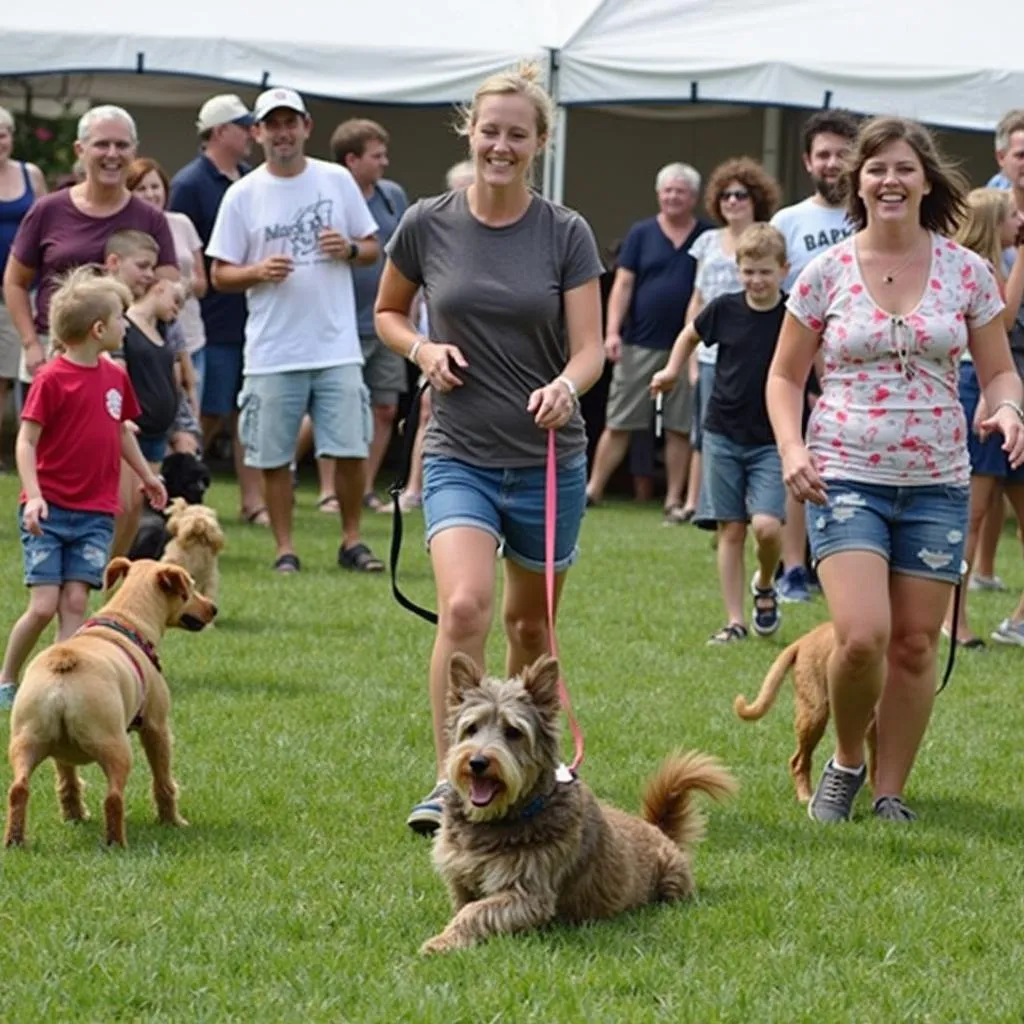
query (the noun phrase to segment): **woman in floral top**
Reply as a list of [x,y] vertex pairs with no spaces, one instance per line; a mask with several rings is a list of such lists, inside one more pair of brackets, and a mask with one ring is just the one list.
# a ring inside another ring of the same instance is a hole
[[[808,535],[837,636],[827,672],[838,743],[808,807],[817,821],[848,821],[855,796],[865,778],[864,745],[873,714],[878,724],[874,774],[874,815],[903,823],[916,817],[902,800],[904,787],[929,719],[935,689],[938,636],[951,589],[958,580],[967,528],[969,470],[966,423],[958,396],[958,364],[965,347],[970,350],[990,413],[982,429],[1001,433],[1012,465],[1024,461],[1022,388],[1011,359],[997,283],[982,258],[946,238],[963,211],[966,186],[943,162],[927,129],[901,118],[876,118],[862,127],[847,177],[850,216],[858,232],[812,261],[795,281],[767,386],[767,402],[789,490],[807,506]],[[822,395],[812,414],[805,445],[801,432],[803,385],[816,358],[821,370]]]

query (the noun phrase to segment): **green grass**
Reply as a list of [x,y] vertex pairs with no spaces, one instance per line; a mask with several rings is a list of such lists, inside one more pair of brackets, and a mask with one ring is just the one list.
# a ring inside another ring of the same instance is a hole
[[[424,842],[403,825],[408,808],[433,782],[425,680],[432,630],[393,602],[385,579],[345,575],[335,567],[336,527],[303,489],[297,520],[304,571],[291,579],[271,574],[268,533],[237,524],[236,492],[220,480],[211,492],[229,531],[223,569],[222,620],[211,633],[168,635],[162,653],[173,694],[177,776],[190,829],[166,830],[153,823],[147,767],[139,751],[128,789],[128,851],[107,851],[100,846],[101,775],[86,768],[93,821],[77,828],[60,824],[48,764],[35,775],[27,850],[0,853],[0,1021],[481,1022],[485,1021],[994,1022],[1022,1020],[1024,979],[1015,967],[1021,944],[1024,813],[1018,750],[1024,726],[1020,651],[996,648],[961,655],[953,682],[939,701],[907,796],[922,818],[908,830],[870,821],[864,796],[851,827],[815,828],[795,802],[785,763],[793,747],[789,689],[761,723],[742,723],[730,710],[737,691],[752,696],[776,651],[825,615],[823,604],[787,609],[780,636],[715,650],[703,643],[722,620],[709,535],[687,527],[662,529],[656,508],[613,504],[587,515],[582,557],[568,584],[559,636],[569,687],[587,740],[586,781],[600,796],[635,811],[642,782],[668,750],[702,748],[725,759],[742,781],[738,800],[711,811],[708,838],[697,855],[698,903],[655,907],[598,925],[496,940],[467,953],[424,962],[416,948],[448,920],[448,903]],[[14,519],[15,483],[0,481],[0,628],[6,630],[25,602]],[[434,606],[419,517],[411,515],[402,578],[412,597]],[[974,626],[987,633],[1016,601],[1013,595],[971,595]],[[1000,570],[1014,588],[1024,585],[1017,543],[1007,536]],[[378,553],[386,553],[390,520],[373,515],[365,534]],[[500,668],[504,652],[497,629],[490,648],[492,670]]]

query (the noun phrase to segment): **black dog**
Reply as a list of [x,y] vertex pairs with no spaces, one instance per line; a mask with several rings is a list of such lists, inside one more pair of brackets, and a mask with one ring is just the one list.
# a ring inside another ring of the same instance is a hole
[[[196,456],[186,453],[172,453],[166,457],[161,466],[161,473],[165,483],[169,500],[179,496],[189,504],[202,504],[211,482],[210,472],[204,462]],[[169,538],[163,513],[153,510],[146,501],[143,506],[139,527],[128,555],[133,560],[146,558],[157,560],[161,557]]]

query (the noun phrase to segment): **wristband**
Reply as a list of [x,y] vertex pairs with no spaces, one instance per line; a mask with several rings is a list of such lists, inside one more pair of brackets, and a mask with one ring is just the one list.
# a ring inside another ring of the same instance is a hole
[[347,256],[347,260],[351,262],[357,258],[360,252],[359,247],[356,242],[350,242]]
[[1010,399],[1006,399],[999,402],[993,411],[992,415],[995,415],[1001,409],[1005,407],[1011,409],[1019,420],[1024,423],[1024,409],[1016,402]]
[[406,355],[408,361],[415,364],[417,354],[419,350],[424,343],[424,339],[420,336],[414,343]]
[[579,403],[579,392],[577,387],[573,381],[566,376],[562,375],[555,379],[564,386],[568,392],[573,402],[574,406],[578,407]]

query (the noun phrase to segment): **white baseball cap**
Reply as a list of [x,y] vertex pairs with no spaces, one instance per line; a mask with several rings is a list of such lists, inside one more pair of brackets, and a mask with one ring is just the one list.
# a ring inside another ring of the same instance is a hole
[[273,110],[282,108],[294,111],[304,116],[308,116],[308,112],[300,95],[293,90],[284,88],[273,88],[262,93],[256,100],[253,113],[255,121],[259,122],[264,120]]
[[200,109],[197,121],[197,128],[201,132],[226,124],[233,123],[245,126],[253,125],[255,119],[240,98],[234,94],[221,94],[212,97],[204,103]]

